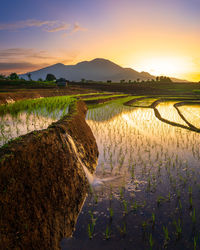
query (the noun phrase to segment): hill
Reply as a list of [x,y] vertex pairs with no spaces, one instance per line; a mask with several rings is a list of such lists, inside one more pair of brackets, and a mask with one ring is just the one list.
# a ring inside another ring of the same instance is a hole
[[[78,63],[75,65],[65,65],[60,63],[50,66],[41,69],[36,71],[30,72],[32,80],[37,80],[40,78],[45,79],[48,73],[54,74],[57,79],[62,77],[68,80],[73,81],[81,81],[81,79],[91,80],[96,81],[105,81],[109,80],[118,82],[121,80],[126,80],[126,81],[130,80],[134,81],[138,79],[142,80],[155,79],[156,77],[146,72],[141,72],[136,71],[131,68],[124,68],[106,59],[97,58],[91,61],[85,61]],[[27,80],[27,76],[28,75],[24,74],[19,76]]]

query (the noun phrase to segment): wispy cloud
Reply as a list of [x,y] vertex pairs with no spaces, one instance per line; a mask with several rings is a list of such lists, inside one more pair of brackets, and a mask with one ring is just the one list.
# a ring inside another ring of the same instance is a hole
[[0,23],[0,30],[15,31],[22,29],[36,27],[40,28],[45,31],[48,32],[57,32],[61,31],[68,32],[67,34],[71,34],[80,31],[86,31],[87,29],[83,27],[77,22],[72,25],[63,21],[56,20],[52,20],[48,21],[48,20],[45,21],[30,19],[28,20],[20,21],[12,23]]
[[51,26],[50,26],[46,28],[45,27],[45,31],[50,32],[65,31],[69,29],[71,27],[69,26],[71,25],[67,24],[63,23],[65,24],[58,24]]
[[31,70],[35,68],[36,67],[37,67],[39,66],[31,63],[25,62],[15,62],[11,63],[5,62],[0,62],[0,71],[4,71],[5,72],[10,71],[8,72],[14,71],[27,70]]
[[15,72],[19,74],[29,71],[33,71],[56,63],[61,63],[68,64],[73,62],[77,56],[77,52],[72,52],[64,50],[59,50],[53,53],[45,50],[38,50],[31,48],[10,48],[8,49],[0,49],[0,73],[7,74],[12,73],[10,72]]
[[16,48],[11,48],[9,49],[0,49],[0,62],[2,61],[6,62],[5,61],[15,60],[19,61],[25,59],[23,58],[36,59],[48,59],[48,60],[53,58],[53,57],[49,55],[47,51],[41,50],[37,51],[34,49]]
[[35,27],[41,27],[44,31],[51,32],[55,32],[65,30],[65,31],[69,29],[71,25],[65,22],[56,20],[47,21],[35,20],[31,19],[29,20],[20,21],[13,23],[0,23],[0,30],[10,30],[10,31],[14,30],[18,30],[26,28]]
[[72,29],[73,32],[83,31],[87,31],[87,29],[82,27],[78,22],[76,22],[73,27],[73,31]]
[[77,22],[75,24],[74,22],[73,28],[72,26],[72,30],[71,28],[68,32],[66,32],[61,36],[63,37],[67,37],[73,34],[74,33],[81,31],[85,32],[85,31],[89,30],[83,27]]

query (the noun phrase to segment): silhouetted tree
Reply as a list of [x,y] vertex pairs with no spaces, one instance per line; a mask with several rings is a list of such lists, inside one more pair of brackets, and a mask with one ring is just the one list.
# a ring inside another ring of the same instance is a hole
[[18,80],[19,78],[17,74],[15,73],[11,73],[9,76],[10,79],[13,80]]
[[1,79],[6,79],[6,76],[2,74],[0,74],[0,79],[3,80]]
[[68,81],[64,78],[60,78],[55,81],[57,82],[64,82]]
[[56,77],[52,74],[47,74],[46,79],[46,81],[52,81],[56,80]]
[[168,77],[164,76],[158,76],[160,77],[156,77],[156,81],[162,83],[169,83],[173,81]]

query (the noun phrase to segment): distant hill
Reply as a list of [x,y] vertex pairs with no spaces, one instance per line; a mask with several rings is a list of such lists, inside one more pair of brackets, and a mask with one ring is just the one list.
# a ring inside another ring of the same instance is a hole
[[[81,81],[83,78],[87,80],[100,81],[105,81],[110,80],[118,82],[121,80],[127,80],[125,81],[131,80],[133,81],[138,79],[142,80],[155,79],[156,77],[146,72],[138,72],[130,68],[124,68],[106,59],[97,58],[91,61],[85,61],[78,63],[75,65],[65,65],[60,63],[50,66],[41,69],[36,71],[30,72],[32,80],[37,80],[40,78],[45,79],[48,73],[54,74],[57,79],[62,77],[68,80],[73,81]],[[24,74],[19,76],[27,80],[27,76],[28,75]],[[176,80],[179,81],[181,80]]]

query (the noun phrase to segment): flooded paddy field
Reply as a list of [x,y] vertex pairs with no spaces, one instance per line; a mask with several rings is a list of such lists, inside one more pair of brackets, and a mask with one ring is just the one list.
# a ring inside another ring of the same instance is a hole
[[[107,98],[112,96],[106,93],[91,93],[87,94],[56,97],[41,98],[29,100],[25,100],[19,101],[9,104],[5,104],[0,106],[0,147],[6,144],[11,140],[26,134],[33,131],[45,129],[50,125],[63,117],[68,114],[69,105],[77,99],[83,99],[90,100],[96,98]],[[114,97],[120,97],[120,95],[116,96]]]
[[70,103],[75,100],[73,97],[48,97],[50,98],[45,98],[29,100],[20,101],[12,104],[6,105],[0,105],[0,146],[2,146],[9,142],[9,141],[18,137],[26,134],[32,131],[44,129],[68,113],[68,108]]
[[[87,121],[96,139],[100,155],[98,161],[95,178],[102,181],[101,185],[95,185],[91,186],[86,200],[78,219],[75,231],[72,238],[61,240],[61,249],[166,249],[197,249],[200,244],[200,164],[200,152],[199,148],[200,136],[198,128],[200,128],[200,106],[198,102],[181,105],[179,109],[184,119],[180,115],[174,106],[182,100],[169,100],[152,105],[156,100],[152,98],[137,101],[137,107],[128,107],[115,102],[87,111]],[[159,115],[155,116],[157,111]]]
[[[62,250],[83,249],[173,249],[197,249],[200,245],[200,153],[199,145],[200,139],[200,104],[198,100],[182,100],[168,99],[156,101],[159,98],[140,96],[128,97],[99,105],[94,105],[87,112],[87,121],[96,139],[99,152],[98,164],[94,176],[89,176],[91,184],[83,207],[81,211],[72,237],[61,241]],[[47,98],[29,101],[19,104],[12,104],[1,110],[0,127],[1,131],[0,146],[5,145],[9,140],[35,130],[46,128],[53,122],[58,120],[68,113],[69,104],[75,100],[73,96],[70,97],[61,97],[48,100]],[[129,106],[122,104],[127,103],[132,99],[136,100]]]

